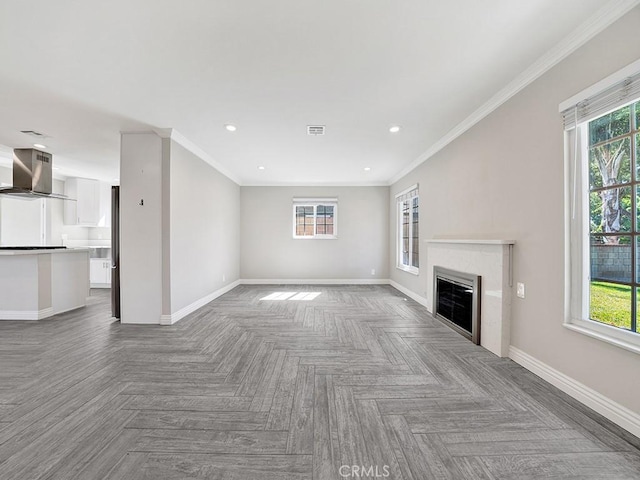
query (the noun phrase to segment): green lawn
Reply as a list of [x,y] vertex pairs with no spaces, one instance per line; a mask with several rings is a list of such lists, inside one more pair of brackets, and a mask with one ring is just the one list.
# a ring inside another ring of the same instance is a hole
[[631,329],[631,287],[623,285],[601,282],[591,282],[590,297],[590,315],[591,319],[615,326],[627,329]]

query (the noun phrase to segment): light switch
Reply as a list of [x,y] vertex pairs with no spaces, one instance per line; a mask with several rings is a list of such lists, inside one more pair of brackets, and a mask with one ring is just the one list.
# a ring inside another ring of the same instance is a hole
[[521,298],[525,298],[525,284],[521,282],[517,282],[517,297]]

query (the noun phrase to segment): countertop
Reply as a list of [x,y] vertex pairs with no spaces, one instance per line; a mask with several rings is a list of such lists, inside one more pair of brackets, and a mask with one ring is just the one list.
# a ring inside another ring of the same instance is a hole
[[84,252],[88,252],[91,250],[88,248],[68,248],[64,249],[54,249],[32,250],[0,250],[0,256],[32,255],[49,254],[63,254]]

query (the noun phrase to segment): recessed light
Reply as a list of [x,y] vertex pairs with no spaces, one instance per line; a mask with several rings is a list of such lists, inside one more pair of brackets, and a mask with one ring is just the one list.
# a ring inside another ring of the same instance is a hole
[[368,171],[367,172],[371,170],[371,167],[364,167],[364,171]]
[[42,144],[36,143],[32,145],[37,148],[45,149],[48,147]]
[[225,124],[225,128],[229,131],[233,132],[237,130],[237,127],[235,125],[231,124]]
[[392,133],[396,133],[400,131],[401,127],[396,125],[389,127],[389,131]]
[[258,169],[261,170],[265,170],[265,167],[263,166],[258,166]]

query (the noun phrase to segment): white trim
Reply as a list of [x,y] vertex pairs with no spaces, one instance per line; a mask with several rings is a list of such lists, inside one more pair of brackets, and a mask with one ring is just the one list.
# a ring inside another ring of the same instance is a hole
[[177,311],[170,314],[163,314],[160,318],[160,325],[170,325],[174,324],[186,316],[204,306],[224,294],[241,284],[242,280],[237,280],[197,300]]
[[623,81],[628,77],[637,74],[640,70],[640,59],[635,61],[618,71],[585,89],[568,99],[559,104],[559,113],[563,112],[568,109],[574,107],[581,102],[593,96],[598,94],[611,87]]
[[207,163],[215,169],[238,185],[242,185],[240,179],[231,171],[213,158],[206,152],[175,129],[170,128],[168,129],[154,129],[152,131],[162,138],[169,138],[177,143]]
[[418,276],[419,274],[419,270],[417,267],[409,266],[402,264],[398,264],[397,266],[396,264],[396,269]]
[[402,196],[411,192],[419,189],[419,184],[417,183],[407,188],[396,194],[395,193],[395,198],[397,199]]
[[509,357],[514,361],[567,394],[636,436],[640,437],[640,414],[636,413],[583,384],[542,362],[512,345],[509,350]]
[[286,182],[269,181],[259,182],[252,181],[247,183],[241,183],[240,186],[247,187],[313,187],[387,187],[391,184],[387,181],[383,180],[384,181],[374,181],[360,182],[356,181],[348,182],[338,182],[334,181],[330,182],[306,182],[308,181],[300,182],[296,181]]
[[591,337],[637,354],[640,354],[640,336],[639,334],[628,331],[602,323],[590,320],[584,320],[574,319],[569,322],[563,323],[563,326],[568,329]]
[[429,313],[432,314],[428,308],[427,302],[427,298],[421,296],[392,280],[389,280],[389,285],[396,289],[405,295],[409,297],[426,308]]
[[[299,201],[294,196],[293,200],[292,217],[292,238],[295,240],[338,240],[338,204],[337,199],[323,199],[319,198],[313,199],[301,199],[304,200],[310,200],[306,202]],[[314,231],[314,235],[297,235],[297,207],[313,207]],[[333,207],[333,234],[317,234],[317,206],[329,206]]]
[[298,203],[299,204],[315,204],[324,205],[329,203],[332,204],[338,204],[338,197],[313,197],[309,198],[303,197],[293,197],[292,200],[294,204]]
[[387,285],[391,281],[388,279],[243,279],[240,283],[248,285]]
[[54,315],[54,312],[52,307],[47,308],[35,311],[18,311],[0,310],[0,320],[17,321],[25,321],[23,320],[31,321],[44,319]]
[[514,240],[490,239],[427,239],[423,241],[426,243],[441,244],[485,244],[489,245],[493,244],[502,245],[515,245],[516,241]]
[[613,0],[608,2],[598,11],[551,49],[470,115],[441,138],[419,157],[390,179],[389,185],[394,184],[456,139],[503,104],[591,39],[640,3],[640,0]]

